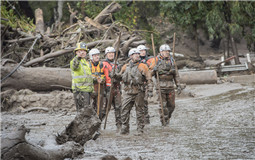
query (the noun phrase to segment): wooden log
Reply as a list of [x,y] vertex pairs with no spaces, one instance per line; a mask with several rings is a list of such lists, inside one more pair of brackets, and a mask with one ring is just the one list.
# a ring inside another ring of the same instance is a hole
[[123,54],[125,55],[121,55],[125,57],[127,54],[129,50],[129,47],[132,42],[136,40],[136,37],[131,37],[130,39],[122,43],[124,43],[124,44],[121,50],[122,50],[122,54]]
[[31,143],[26,141],[25,136],[25,134],[30,131],[26,128],[27,127],[21,126],[11,133],[7,134],[3,134],[1,138],[1,159],[7,160],[8,159],[17,159],[36,160],[34,159],[41,160],[46,160],[50,159],[61,160],[67,158],[74,158],[78,155],[83,153],[83,147],[80,145],[74,142],[64,143],[66,144],[60,145],[52,144],[48,146],[42,147]]
[[[1,88],[3,92],[4,91],[10,89],[20,90],[23,89],[29,89],[33,91],[41,91],[62,90],[68,88],[70,89],[71,85],[71,73],[70,69],[62,68],[37,67],[29,68],[22,67],[17,71],[5,81],[1,84]],[[212,70],[208,70],[204,71],[198,71],[180,72],[180,79],[182,83],[191,84],[205,84],[216,83],[217,81],[217,75],[216,71]],[[11,67],[7,67],[1,66],[1,76],[3,77],[9,73],[13,68]]]
[[[62,86],[70,88],[71,86],[71,74],[70,69],[58,68],[37,67],[31,68],[20,67],[20,69],[18,70],[11,76],[5,81],[1,83],[1,86],[2,90],[13,89],[18,90],[25,89],[29,89],[33,91],[43,91],[58,90],[62,90],[63,88]],[[3,77],[12,71],[13,67],[1,67],[1,76]]]
[[73,53],[71,52],[75,49],[74,48],[73,46],[72,48],[61,50],[48,54],[45,55],[41,57],[36,58],[24,64],[25,67],[33,65],[44,61],[50,58],[55,57],[68,53]]
[[4,42],[8,43],[12,43],[21,42],[33,40],[37,38],[36,36],[32,36],[32,37],[23,38],[11,40],[4,40]]
[[[76,47],[70,47],[72,48],[57,51],[52,53],[47,54],[41,57],[36,58],[24,64],[25,67],[27,67],[44,61],[48,59],[53,57],[57,57],[63,55],[67,53],[72,53],[75,48]],[[112,45],[113,44],[115,40],[97,40],[99,41],[95,41],[93,42],[87,43],[88,48],[91,48],[97,45],[98,44]]]
[[74,141],[77,143],[78,143],[83,146],[85,143],[93,138],[95,138],[94,135],[94,134],[99,128],[101,124],[101,120],[99,118],[96,114],[96,112],[93,107],[89,106],[85,106],[87,107],[82,108],[77,114],[75,118],[66,128],[66,129],[61,132],[61,134],[56,137],[56,142],[59,144],[63,144],[69,141]]
[[36,24],[36,32],[39,33],[44,34],[44,24],[43,15],[43,11],[39,8],[35,10],[35,14]]
[[146,40],[141,40],[139,41],[133,41],[130,45],[130,47],[136,47],[140,45],[145,45],[147,43]]
[[217,72],[214,70],[206,70],[204,71],[196,71],[180,72],[179,70],[180,79],[181,83],[192,84],[212,84],[217,83]]
[[114,13],[120,10],[121,8],[121,7],[118,3],[114,2],[113,2],[110,4],[99,13],[94,19],[95,22],[102,24],[108,16],[112,13]]
[[101,24],[97,22],[92,20],[91,18],[87,17],[85,17],[86,22],[95,27],[101,30],[103,30],[108,29],[102,25]]

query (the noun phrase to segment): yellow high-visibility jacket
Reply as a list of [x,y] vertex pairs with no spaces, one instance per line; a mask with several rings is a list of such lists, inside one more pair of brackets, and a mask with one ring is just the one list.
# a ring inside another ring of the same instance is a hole
[[72,90],[75,91],[93,92],[94,90],[93,79],[91,71],[89,64],[89,62],[84,59],[78,60],[78,57],[76,56],[71,60],[70,65],[72,77]]

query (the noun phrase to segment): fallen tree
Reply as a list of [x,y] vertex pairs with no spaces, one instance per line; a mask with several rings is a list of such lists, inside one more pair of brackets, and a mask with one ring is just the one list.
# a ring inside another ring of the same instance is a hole
[[[33,91],[49,91],[54,90],[71,89],[71,73],[70,69],[64,68],[37,67],[30,68],[22,67],[21,68],[8,78],[8,81],[4,81],[1,85],[1,89],[4,90],[13,89],[17,90],[24,89],[29,89]],[[204,71],[198,71],[180,72],[180,78],[182,83],[191,84],[205,84],[216,83],[217,81],[217,75],[216,71],[212,70],[208,70]],[[3,67],[5,66],[1,67],[1,76],[3,77],[9,73],[13,68],[11,67]]]
[[[13,89],[17,90],[24,89],[29,89],[33,91],[49,91],[53,90],[70,89],[71,85],[71,76],[70,69],[60,68],[56,68],[38,67],[30,68],[20,67],[18,71],[17,71],[5,81],[1,83],[1,88],[2,90]],[[8,73],[12,71],[13,67],[1,67],[1,77],[5,77]]]
[[62,145],[53,144],[46,146],[41,146],[27,142],[25,136],[28,131],[29,133],[29,128],[28,130],[25,126],[21,126],[17,128],[16,129],[16,130],[9,134],[2,134],[1,141],[1,159],[6,160],[14,159],[37,160],[47,160],[51,159],[58,160],[62,160],[66,158],[72,158],[76,157],[80,154],[83,154],[84,150],[82,146],[82,145],[79,144],[74,142],[69,142]]

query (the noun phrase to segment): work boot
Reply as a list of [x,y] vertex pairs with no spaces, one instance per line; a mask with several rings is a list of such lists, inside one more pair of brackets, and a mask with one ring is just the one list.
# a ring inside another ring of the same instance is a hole
[[119,133],[121,130],[121,124],[117,124],[116,126],[117,128],[116,133]]
[[169,124],[169,120],[166,120],[165,118],[165,124],[163,124],[163,120],[161,120],[162,127],[163,126],[167,126]]
[[94,137],[91,139],[95,140],[102,134],[98,131],[96,131],[92,137]]
[[120,134],[124,135],[128,135],[129,133],[129,129],[123,128],[122,127]]
[[144,123],[146,125],[150,124],[150,122],[149,118],[145,118]]
[[143,129],[139,129],[138,128],[137,133],[133,134],[136,136],[140,136],[143,135],[144,131],[143,133]]

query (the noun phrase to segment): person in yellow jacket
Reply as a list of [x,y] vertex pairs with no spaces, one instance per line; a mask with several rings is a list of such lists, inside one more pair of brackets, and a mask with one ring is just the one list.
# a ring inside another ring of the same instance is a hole
[[94,90],[93,79],[89,63],[85,58],[87,54],[88,50],[88,49],[85,43],[81,42],[76,44],[76,48],[74,49],[74,53],[77,55],[71,60],[70,65],[72,77],[72,89],[74,94],[74,98],[76,106],[77,111],[78,113],[81,109],[90,105],[90,96],[91,94]]

